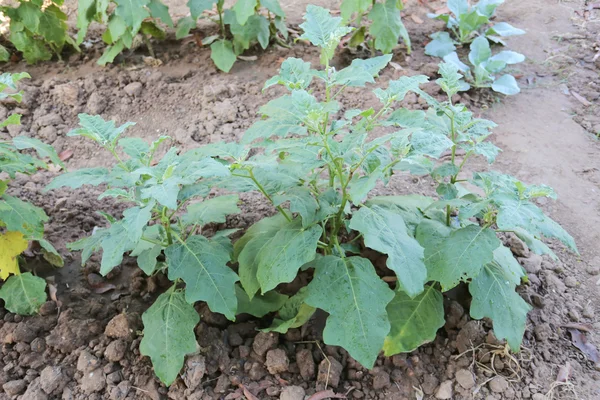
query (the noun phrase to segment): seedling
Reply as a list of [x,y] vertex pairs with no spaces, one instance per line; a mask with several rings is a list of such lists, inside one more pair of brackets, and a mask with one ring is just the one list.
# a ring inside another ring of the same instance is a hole
[[492,22],[496,9],[505,0],[481,0],[472,6],[468,0],[449,0],[447,4],[450,13],[430,14],[428,17],[444,21],[450,32],[437,32],[431,35],[432,41],[425,47],[425,53],[432,56],[443,57],[456,50],[456,45],[468,44],[479,37],[484,37],[493,42],[505,45],[503,38],[522,34],[526,32],[505,22]]
[[460,80],[461,91],[469,90],[472,86],[478,88],[490,87],[497,92],[507,95],[513,95],[519,93],[520,89],[516,80],[511,74],[504,74],[497,77],[507,66],[525,61],[525,58],[522,54],[511,51],[502,51],[495,55],[492,55],[488,40],[483,37],[479,37],[472,42],[470,48],[470,52],[468,58],[472,68],[462,62],[455,51],[443,57],[444,61],[455,65],[458,70],[463,73],[466,80]]
[[[17,173],[32,174],[39,169],[49,167],[42,159],[49,158],[55,165],[63,165],[53,148],[34,138],[18,136],[10,140],[0,140],[0,191],[0,280],[5,281],[0,289],[0,296],[5,302],[5,307],[12,312],[25,315],[35,314],[46,300],[45,283],[44,279],[34,276],[29,272],[21,273],[19,266],[19,255],[27,249],[29,241],[38,241],[47,260],[56,266],[62,267],[63,260],[55,249],[44,237],[44,223],[49,219],[42,209],[6,193],[11,181]],[[22,92],[17,92],[17,82],[30,76],[26,73],[11,74],[5,73],[0,76],[0,100],[11,98],[20,102],[22,97]],[[0,124],[0,128],[20,124],[21,114],[12,114]],[[37,153],[39,158],[19,151],[33,148]]]

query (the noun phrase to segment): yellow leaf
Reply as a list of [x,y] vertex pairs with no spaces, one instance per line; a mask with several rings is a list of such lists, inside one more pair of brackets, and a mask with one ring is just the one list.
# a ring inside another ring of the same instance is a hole
[[11,274],[17,275],[20,273],[17,260],[17,256],[27,249],[28,241],[24,238],[22,233],[10,231],[0,235],[0,279],[4,280]]

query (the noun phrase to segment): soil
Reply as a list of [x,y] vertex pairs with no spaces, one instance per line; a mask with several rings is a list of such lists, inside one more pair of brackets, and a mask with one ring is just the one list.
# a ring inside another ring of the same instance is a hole
[[[43,172],[17,179],[10,192],[31,200],[50,216],[46,234],[65,257],[66,267],[56,270],[31,257],[30,267],[57,290],[37,316],[24,318],[0,309],[0,399],[230,399],[247,398],[300,400],[326,388],[352,399],[600,399],[600,367],[573,345],[568,325],[586,333],[590,345],[600,344],[599,300],[600,244],[600,144],[594,134],[600,132],[600,56],[600,11],[592,1],[508,0],[500,9],[498,19],[527,30],[527,35],[510,39],[510,48],[527,55],[528,61],[515,68],[523,93],[505,99],[486,91],[463,94],[460,99],[477,113],[498,123],[493,141],[504,150],[493,168],[528,182],[553,185],[560,199],[539,204],[575,237],[581,256],[570,254],[554,243],[549,243],[561,257],[559,263],[531,254],[515,238],[502,237],[529,272],[529,284],[520,289],[523,297],[535,307],[531,311],[521,353],[511,354],[494,338],[489,321],[471,321],[459,294],[446,298],[447,323],[435,341],[410,354],[378,359],[375,369],[366,371],[339,348],[322,344],[323,316],[318,315],[304,328],[276,336],[255,331],[271,321],[240,317],[233,325],[200,303],[196,305],[202,319],[196,330],[200,352],[187,359],[180,378],[167,389],[154,377],[149,359],[139,355],[140,316],[168,283],[163,276],[145,277],[130,259],[104,279],[97,274],[99,261],[96,255],[82,269],[79,254],[69,253],[64,244],[88,235],[106,222],[94,212],[100,210],[119,215],[124,205],[97,198],[101,188],[41,192],[56,172]],[[168,41],[154,46],[162,65],[145,62],[143,48],[122,57],[116,65],[102,68],[94,64],[102,48],[97,40],[90,40],[91,49],[62,61],[29,66],[21,62],[10,65],[8,71],[28,71],[33,78],[23,85],[25,101],[17,107],[23,115],[23,127],[0,132],[0,136],[23,134],[34,136],[74,155],[65,163],[69,169],[110,165],[110,158],[86,141],[65,136],[76,125],[78,112],[96,113],[119,122],[137,122],[126,134],[151,139],[168,133],[181,150],[207,143],[236,140],[255,119],[258,107],[279,94],[276,89],[260,93],[265,80],[276,73],[280,60],[292,56],[317,62],[319,53],[299,42],[289,49],[275,45],[265,52],[255,52],[256,61],[238,61],[229,75],[218,72],[210,61],[208,51],[191,41]],[[397,66],[383,70],[379,86],[402,75],[420,73],[435,77],[436,61],[422,54],[428,35],[442,27],[425,15],[442,5],[441,1],[412,1],[407,2],[404,19],[413,41],[414,54],[407,56],[400,49],[392,59]],[[272,210],[255,194],[244,195],[243,213],[227,221],[227,227],[245,228]],[[378,188],[379,193],[432,193],[432,183],[426,180],[397,175],[387,187]],[[376,99],[365,91],[348,91],[340,100],[345,108],[366,107]],[[282,1],[291,26],[299,24],[306,2]],[[185,1],[167,1],[176,16],[186,15]],[[338,68],[348,64],[353,55],[343,51],[334,59]],[[198,35],[211,35],[214,26],[203,26]],[[407,98],[405,106],[420,108],[416,98]],[[477,170],[488,168],[482,160],[468,167]],[[338,3],[319,0],[320,4],[336,9]]]

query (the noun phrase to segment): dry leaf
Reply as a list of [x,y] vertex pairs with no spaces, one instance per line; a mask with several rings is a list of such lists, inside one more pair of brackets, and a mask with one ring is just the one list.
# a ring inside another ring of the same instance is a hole
[[600,367],[600,354],[595,346],[591,343],[587,341],[587,337],[580,331],[576,329],[568,329],[569,333],[571,334],[572,340],[573,345],[579,349],[585,356],[595,364],[596,368]]
[[238,56],[236,57],[244,61],[255,61],[257,60],[257,56],[253,55],[255,56]]
[[585,98],[576,92],[575,91],[571,91],[571,94],[585,107],[587,107],[591,105],[591,102],[590,102]]
[[332,391],[334,390],[325,390],[316,393],[309,397],[307,400],[322,400],[330,398],[335,399],[345,399],[346,397],[345,395],[341,394],[337,394]]
[[251,393],[245,385],[241,384],[238,386],[242,389],[243,393],[247,400],[259,400],[258,397],[257,397]]
[[72,157],[74,153],[70,148],[59,153],[58,156],[61,161],[66,161]]
[[99,286],[95,288],[94,289],[94,293],[98,294],[102,294],[108,292],[108,291],[116,289],[116,286],[113,284],[109,283],[105,283],[105,284]]
[[581,323],[569,323],[561,326],[568,329],[575,329],[586,332],[590,333],[593,329],[593,327],[591,324]]
[[571,365],[567,362],[559,369],[556,380],[558,382],[568,382],[571,375],[572,371]]
[[413,14],[409,17],[417,24],[423,24],[424,22],[420,17],[414,14]]

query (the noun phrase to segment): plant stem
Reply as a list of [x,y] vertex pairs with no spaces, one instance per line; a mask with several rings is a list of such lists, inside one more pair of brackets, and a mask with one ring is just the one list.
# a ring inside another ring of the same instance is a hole
[[217,3],[217,9],[219,16],[219,24],[221,32],[222,37],[225,38],[226,30],[225,32],[225,27],[223,19],[223,6],[224,0],[219,0]]
[[[274,202],[272,198],[266,191],[264,188],[258,181],[255,177],[253,173],[252,169],[248,169],[250,179],[253,181],[261,193],[274,205]],[[293,221],[291,219],[282,207],[278,205],[276,208],[286,219],[289,222]]]

